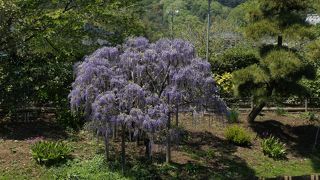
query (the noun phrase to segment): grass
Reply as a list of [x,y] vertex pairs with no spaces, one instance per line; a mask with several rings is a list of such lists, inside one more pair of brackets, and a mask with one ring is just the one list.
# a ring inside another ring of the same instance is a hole
[[[308,175],[320,172],[319,165],[320,160],[318,156],[314,156],[307,158],[296,159],[286,160],[274,160],[265,156],[259,152],[253,152],[249,151],[251,152],[244,152],[242,156],[246,157],[252,161],[248,162],[249,166],[253,168],[257,177],[269,177],[286,176],[284,175],[291,176],[295,176]],[[313,167],[315,166],[314,162],[316,161],[318,167]]]
[[104,160],[104,156],[102,155],[95,155],[92,159],[86,160],[74,159],[76,160],[71,161],[60,167],[56,167],[48,170],[48,172],[44,175],[44,179],[95,179],[97,180],[102,179],[119,180],[123,180],[127,179],[117,172],[113,172],[109,169],[107,164]]
[[[155,146],[155,157],[152,163],[147,162],[143,156],[144,146],[138,147],[133,143],[127,143],[127,169],[124,177],[120,172],[119,159],[115,158],[111,163],[104,162],[103,152],[104,146],[102,141],[98,142],[89,134],[83,131],[77,134],[73,134],[63,141],[73,147],[73,159],[62,165],[48,168],[44,166],[37,165],[30,153],[30,145],[27,140],[0,140],[0,180],[23,179],[236,179],[243,179],[254,176],[261,177],[274,177],[287,175],[296,176],[320,173],[320,153],[311,153],[307,151],[309,142],[313,141],[313,135],[314,127],[299,119],[295,119],[291,116],[278,116],[274,114],[267,114],[251,128],[245,123],[238,123],[255,136],[251,147],[238,147],[227,141],[224,136],[224,131],[227,125],[220,121],[211,122],[211,127],[205,120],[195,126],[187,116],[181,116],[180,122],[187,133],[186,137],[178,145],[174,145],[172,153],[173,164],[168,164],[164,163],[165,155],[164,151]],[[286,142],[288,149],[288,158],[285,160],[280,160],[276,161],[264,155],[260,145],[261,140],[260,136],[265,130],[281,139],[281,141]],[[112,157],[118,157],[119,149],[118,143],[112,144]],[[270,119],[277,119],[277,123],[269,120]],[[304,132],[311,132],[310,137]]]

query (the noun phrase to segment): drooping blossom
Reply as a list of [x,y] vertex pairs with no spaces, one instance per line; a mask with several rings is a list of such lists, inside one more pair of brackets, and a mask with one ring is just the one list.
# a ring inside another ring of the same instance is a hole
[[76,78],[72,86],[72,90],[69,95],[72,111],[83,111],[90,120],[96,121],[103,125],[103,129],[112,131],[112,127],[116,124],[124,125],[131,131],[136,131],[140,130],[150,133],[154,133],[163,128],[166,124],[170,114],[177,105],[182,108],[195,107],[202,109],[214,109],[216,113],[222,114],[226,113],[226,105],[219,97],[217,88],[212,76],[210,64],[196,56],[195,49],[191,43],[177,39],[175,40],[163,39],[151,44],[147,39],[140,37],[130,39],[120,47],[104,47],[99,49],[89,56],[85,57],[83,62],[75,64],[75,74]]

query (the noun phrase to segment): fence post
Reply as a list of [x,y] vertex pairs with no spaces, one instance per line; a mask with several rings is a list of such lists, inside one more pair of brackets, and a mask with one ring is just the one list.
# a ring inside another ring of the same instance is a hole
[[305,102],[305,112],[308,112],[308,99],[306,97]]

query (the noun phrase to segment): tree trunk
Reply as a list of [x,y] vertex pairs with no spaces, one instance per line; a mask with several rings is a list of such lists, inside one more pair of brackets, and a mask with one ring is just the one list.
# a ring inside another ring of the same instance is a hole
[[122,170],[122,174],[124,174],[125,166],[125,162],[126,164],[125,159],[125,125],[122,124],[121,127],[122,125],[121,134],[121,162]]
[[136,140],[137,146],[140,146],[140,142],[141,132],[139,129],[137,135]]
[[282,35],[278,35],[278,47],[282,47],[283,43],[283,39]]
[[171,115],[169,111],[167,126],[167,130],[166,145],[166,162],[169,163],[171,162],[171,135],[170,131],[171,127]]
[[176,106],[176,113],[175,111],[176,115],[175,113],[176,119],[176,125],[178,128],[179,122],[179,107],[177,103]]
[[146,159],[147,157],[150,161],[152,157],[152,151],[150,138],[148,137],[146,137],[144,141],[144,142],[146,149],[145,153]]
[[114,124],[113,135],[114,142],[116,140],[117,136],[117,130],[118,126],[116,121]]
[[316,147],[318,139],[320,129],[320,125],[317,130],[314,144],[313,148],[313,152],[316,148]]
[[247,120],[249,123],[253,123],[256,118],[260,113],[266,104],[267,103],[263,102],[261,103],[257,106],[254,106],[247,118]]

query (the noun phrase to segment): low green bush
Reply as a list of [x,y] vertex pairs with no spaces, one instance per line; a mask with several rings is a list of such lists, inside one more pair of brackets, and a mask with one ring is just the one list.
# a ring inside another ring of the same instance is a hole
[[37,142],[31,146],[31,152],[32,156],[39,164],[50,165],[60,163],[66,159],[70,157],[70,153],[72,152],[72,148],[62,142],[58,141],[59,142],[47,141],[39,141]]
[[208,159],[214,159],[212,158],[216,157],[216,152],[214,150],[210,149],[208,149],[205,154],[205,157]]
[[235,123],[239,122],[239,111],[236,109],[231,109],[228,114],[227,119],[229,123]]
[[285,116],[287,113],[287,111],[281,107],[277,107],[277,109],[275,111],[276,114],[280,116]]
[[280,140],[279,139],[272,136],[271,136],[267,138],[262,140],[261,144],[262,148],[264,154],[272,158],[277,160],[278,159],[282,159],[286,157],[286,151],[285,144],[280,142]]
[[69,108],[65,107],[63,108],[59,108],[61,109],[57,110],[56,116],[56,120],[59,125],[63,128],[67,129],[70,128],[77,131],[81,129],[84,125],[85,121],[84,123],[83,119],[82,119],[80,114],[72,114],[71,110]]
[[243,146],[247,146],[251,144],[251,140],[252,138],[250,134],[243,128],[236,125],[234,125],[226,128],[225,132],[225,136],[227,140],[237,145]]
[[301,118],[306,119],[310,121],[314,121],[318,120],[318,119],[317,115],[313,112],[303,112],[305,113],[301,113],[300,116]]

